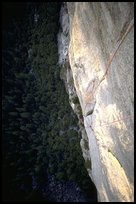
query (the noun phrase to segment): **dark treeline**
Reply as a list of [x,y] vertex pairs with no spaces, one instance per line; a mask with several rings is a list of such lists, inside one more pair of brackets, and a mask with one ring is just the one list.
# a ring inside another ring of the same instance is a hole
[[60,67],[58,66],[57,43],[57,35],[59,31],[59,13],[61,4],[56,2],[50,3],[36,3],[18,4],[15,5],[10,3],[4,4],[3,9],[2,54],[2,144],[3,162],[2,166],[3,174],[3,201],[48,201],[47,196],[42,194],[42,188],[48,181],[48,175],[53,175],[57,181],[74,181],[84,192],[88,196],[93,188],[89,177],[85,168],[80,145],[80,138],[78,133],[79,129],[77,125],[77,119],[72,110],[69,104],[69,100],[63,83],[60,79]]

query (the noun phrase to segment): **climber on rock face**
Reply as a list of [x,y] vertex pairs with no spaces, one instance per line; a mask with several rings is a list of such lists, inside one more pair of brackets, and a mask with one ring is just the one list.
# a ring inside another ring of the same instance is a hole
[[79,119],[80,123],[83,124],[84,124],[83,116],[80,116]]

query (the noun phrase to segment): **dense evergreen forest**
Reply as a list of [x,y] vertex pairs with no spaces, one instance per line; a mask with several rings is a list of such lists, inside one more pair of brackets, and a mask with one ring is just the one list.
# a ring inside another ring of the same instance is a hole
[[[59,31],[59,13],[61,4],[56,2],[50,3],[31,3],[16,5],[12,4],[3,6],[3,19],[2,42],[2,155],[3,201],[41,201],[45,202],[56,201],[52,194],[49,196],[46,189],[50,178],[57,182],[72,182],[79,187],[88,199],[94,196],[94,187],[89,177],[85,167],[80,146],[80,136],[79,132],[78,121],[69,104],[69,99],[65,89],[63,81],[60,78],[60,68],[58,64],[58,60],[57,35]],[[62,197],[59,201],[63,201]]]

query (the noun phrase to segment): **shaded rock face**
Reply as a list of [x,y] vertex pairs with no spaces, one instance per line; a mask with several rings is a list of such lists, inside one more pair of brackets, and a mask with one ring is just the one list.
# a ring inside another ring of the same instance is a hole
[[[59,41],[59,45],[60,63],[63,68],[63,78],[70,100],[71,105],[80,120],[82,114],[84,125],[81,125],[82,138],[81,145],[84,157],[86,161],[91,161],[91,167],[86,168],[92,180],[95,184],[98,192],[98,200],[105,202],[122,202],[133,201],[134,171],[134,126],[133,113],[134,91],[134,22],[133,18],[134,14],[133,2],[70,2],[64,4],[62,10],[60,19],[62,28],[61,35],[62,39]],[[72,97],[78,97],[82,111],[79,113]],[[88,143],[88,150],[85,149],[83,143],[85,139]],[[64,49],[63,55],[60,51]]]

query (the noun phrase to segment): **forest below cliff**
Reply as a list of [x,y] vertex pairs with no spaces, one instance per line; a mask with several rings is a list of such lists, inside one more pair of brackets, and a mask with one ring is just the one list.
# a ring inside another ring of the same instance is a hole
[[[3,198],[4,201],[56,201],[55,193],[51,195],[51,190],[49,186],[49,181],[53,180],[54,182],[65,183],[79,187],[87,199],[95,197],[94,187],[86,170],[80,146],[80,131],[77,118],[70,107],[69,100],[63,81],[60,78],[60,68],[58,64],[58,58],[57,35],[59,31],[59,13],[61,4],[53,2],[51,3],[30,3],[19,5],[15,4],[3,5],[2,50],[2,150]],[[65,201],[61,196],[57,201]],[[67,202],[68,198],[64,198]]]

